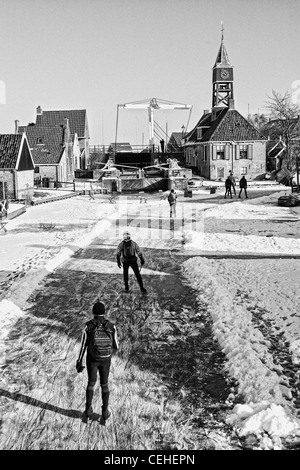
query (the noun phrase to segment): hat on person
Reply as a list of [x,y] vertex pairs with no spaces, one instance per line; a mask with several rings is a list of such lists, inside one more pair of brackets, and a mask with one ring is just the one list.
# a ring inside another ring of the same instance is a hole
[[130,233],[127,231],[126,230],[123,234],[123,239],[126,240],[126,239],[130,239],[131,237]]
[[93,309],[93,315],[104,315],[105,313],[105,306],[102,302],[98,301],[94,304]]

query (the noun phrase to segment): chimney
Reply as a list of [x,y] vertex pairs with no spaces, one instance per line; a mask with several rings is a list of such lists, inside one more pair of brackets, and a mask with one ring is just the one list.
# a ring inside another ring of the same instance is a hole
[[18,134],[19,124],[19,120],[15,120],[15,134]]
[[62,124],[63,130],[63,141],[64,145],[68,143],[70,138],[70,132],[69,123],[69,119],[66,117],[64,117],[63,120],[63,126]]
[[42,115],[43,113],[43,111],[41,107],[42,106],[38,106],[36,110],[37,115]]
[[203,111],[203,115],[209,114],[210,111],[208,109],[204,109]]
[[234,100],[235,99],[231,98],[229,100],[229,108],[230,110],[234,110],[235,108],[234,104]]

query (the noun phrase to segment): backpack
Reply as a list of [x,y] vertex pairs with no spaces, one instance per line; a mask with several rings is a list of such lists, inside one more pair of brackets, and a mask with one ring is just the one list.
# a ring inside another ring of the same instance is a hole
[[131,240],[129,241],[124,241],[123,244],[123,254],[124,260],[131,260],[136,259],[135,255],[133,254],[132,253],[132,245]]
[[109,358],[112,354],[112,348],[113,342],[112,331],[108,327],[108,320],[104,321],[106,322],[100,323],[92,321],[94,327],[89,331],[90,337],[88,348],[88,352],[92,358],[96,361],[100,360],[104,358]]
[[168,196],[168,201],[170,204],[174,203],[176,199],[175,194],[176,193],[171,193],[170,191],[170,194]]

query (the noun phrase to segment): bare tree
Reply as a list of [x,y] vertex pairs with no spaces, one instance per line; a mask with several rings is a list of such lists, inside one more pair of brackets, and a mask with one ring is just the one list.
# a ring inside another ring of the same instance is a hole
[[248,116],[248,120],[257,130],[262,131],[263,131],[264,127],[268,121],[268,117],[265,114],[261,113],[262,114],[257,113],[256,114],[252,114]]
[[296,158],[299,154],[300,144],[300,135],[298,135],[300,131],[299,120],[300,122],[300,108],[298,104],[293,103],[290,93],[286,92],[282,95],[272,89],[272,96],[268,96],[268,100],[266,103],[266,107],[269,111],[271,120],[264,126],[263,132],[268,134],[271,140],[276,140],[281,138],[285,146],[285,156],[284,163],[287,169],[293,171],[295,167]]

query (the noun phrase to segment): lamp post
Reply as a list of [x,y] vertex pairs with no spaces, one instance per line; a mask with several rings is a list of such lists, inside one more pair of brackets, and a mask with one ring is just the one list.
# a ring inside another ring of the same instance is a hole
[[182,140],[184,138],[185,132],[185,127],[183,124],[181,128],[182,130]]

